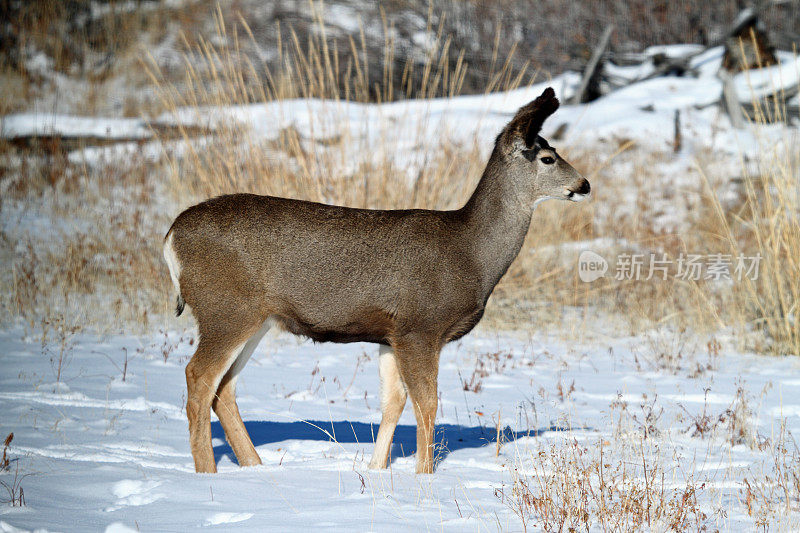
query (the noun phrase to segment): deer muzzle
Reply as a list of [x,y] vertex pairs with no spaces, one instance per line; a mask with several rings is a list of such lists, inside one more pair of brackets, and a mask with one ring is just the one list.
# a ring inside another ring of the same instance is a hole
[[569,200],[577,202],[582,201],[589,198],[591,194],[591,187],[588,181],[583,177],[576,187],[564,188],[564,196]]

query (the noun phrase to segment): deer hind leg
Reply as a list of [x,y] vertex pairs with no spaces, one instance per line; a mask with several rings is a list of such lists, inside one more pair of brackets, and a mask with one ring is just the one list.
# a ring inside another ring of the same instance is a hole
[[253,466],[262,464],[260,458],[254,447],[243,422],[235,398],[235,392],[238,375],[244,367],[262,338],[273,324],[272,319],[267,319],[262,326],[244,345],[223,377],[218,388],[217,393],[212,402],[212,408],[218,417],[223,428],[228,442],[233,450],[240,466]]
[[201,325],[200,332],[200,340],[197,350],[185,368],[187,387],[187,400],[186,411],[189,424],[190,444],[197,472],[210,473],[216,472],[216,468],[211,441],[210,411],[221,381],[244,347],[248,338],[253,332],[234,334],[230,333],[222,334],[218,331],[213,335],[205,334]]
[[432,473],[434,466],[433,448],[434,424],[438,403],[437,388],[439,355],[440,347],[437,342],[427,341],[420,339],[414,339],[397,342],[393,344],[400,375],[407,388],[417,421],[417,458],[416,473]]
[[407,391],[400,377],[395,356],[390,347],[381,345],[379,351],[379,371],[382,417],[376,441],[372,458],[369,464],[369,468],[376,469],[386,468],[392,441],[396,426],[404,408],[407,397]]

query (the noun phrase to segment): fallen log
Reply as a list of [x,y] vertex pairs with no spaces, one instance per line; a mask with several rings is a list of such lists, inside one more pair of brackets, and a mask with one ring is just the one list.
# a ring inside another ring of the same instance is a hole
[[600,81],[598,77],[594,75],[602,71],[597,68],[602,66],[602,57],[610,41],[610,38],[614,28],[613,24],[606,28],[598,44],[595,48],[589,62],[584,71],[580,86],[576,93],[571,97],[570,103],[575,104],[584,103],[591,100],[587,96],[588,90],[593,79]]

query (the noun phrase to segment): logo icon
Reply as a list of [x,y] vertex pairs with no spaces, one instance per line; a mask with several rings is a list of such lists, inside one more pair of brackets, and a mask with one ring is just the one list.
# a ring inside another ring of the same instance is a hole
[[601,256],[593,251],[585,250],[580,253],[578,261],[578,273],[579,277],[583,282],[590,283],[604,276],[608,269],[608,262]]

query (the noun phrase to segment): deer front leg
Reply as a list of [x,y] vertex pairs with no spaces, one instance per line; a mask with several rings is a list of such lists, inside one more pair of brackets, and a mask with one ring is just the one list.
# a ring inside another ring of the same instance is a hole
[[382,469],[387,467],[391,445],[396,426],[404,408],[407,397],[406,389],[401,379],[394,354],[389,347],[381,345],[379,351],[379,371],[382,418],[375,444],[373,455],[369,465],[370,469]]
[[399,342],[394,348],[401,377],[406,385],[414,410],[417,422],[417,473],[432,473],[434,468],[433,445],[435,416],[438,404],[437,389],[439,352],[440,347],[434,342],[423,342],[418,340],[414,342]]

